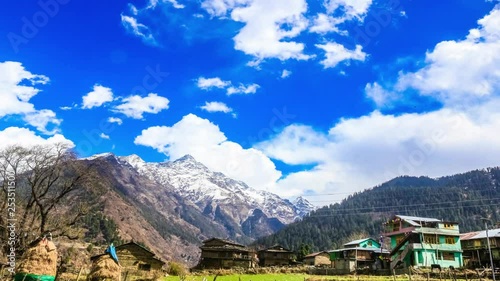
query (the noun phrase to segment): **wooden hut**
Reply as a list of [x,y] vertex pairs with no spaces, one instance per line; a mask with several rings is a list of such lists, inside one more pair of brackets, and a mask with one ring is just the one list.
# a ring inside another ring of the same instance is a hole
[[154,255],[151,251],[140,245],[134,242],[130,242],[116,247],[116,251],[120,264],[122,267],[122,272],[127,273],[125,272],[133,273],[162,272],[162,267],[166,264]]

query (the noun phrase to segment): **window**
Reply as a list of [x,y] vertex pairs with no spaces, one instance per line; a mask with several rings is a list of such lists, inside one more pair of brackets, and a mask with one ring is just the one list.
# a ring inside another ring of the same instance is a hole
[[431,244],[438,244],[437,237],[434,235],[430,235],[428,236],[424,236],[424,243]]
[[444,224],[444,227],[448,229],[453,229],[454,227],[454,225],[452,224]]
[[150,271],[151,269],[151,265],[149,264],[139,264],[139,270]]
[[448,244],[455,244],[455,238],[452,236],[445,236],[445,243]]
[[453,252],[443,252],[442,255],[442,259],[444,260],[453,261],[455,260],[455,256]]
[[368,246],[372,246],[372,241],[368,241],[367,244]]

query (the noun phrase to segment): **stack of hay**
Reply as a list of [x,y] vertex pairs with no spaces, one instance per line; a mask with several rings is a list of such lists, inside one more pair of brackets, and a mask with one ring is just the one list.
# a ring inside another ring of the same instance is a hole
[[106,281],[104,280],[120,281],[121,277],[121,267],[108,253],[101,255],[93,257],[92,260],[93,261],[91,270],[87,278],[87,281]]
[[57,261],[58,255],[54,243],[46,238],[38,239],[31,244],[22,257],[18,264],[15,277],[15,281],[32,281],[36,280],[43,281],[54,281],[57,271]]

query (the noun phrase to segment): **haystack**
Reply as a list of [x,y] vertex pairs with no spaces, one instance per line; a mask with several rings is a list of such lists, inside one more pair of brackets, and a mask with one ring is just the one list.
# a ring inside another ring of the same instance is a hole
[[94,257],[91,270],[87,278],[87,281],[106,281],[104,280],[120,281],[121,277],[121,266],[108,254],[104,254],[99,256]]
[[18,263],[17,271],[16,276],[16,281],[19,276],[29,275],[27,276],[43,276],[49,279],[56,276],[57,268],[57,263],[58,255],[55,246],[53,242],[45,238],[39,239],[32,243],[30,246],[25,252]]

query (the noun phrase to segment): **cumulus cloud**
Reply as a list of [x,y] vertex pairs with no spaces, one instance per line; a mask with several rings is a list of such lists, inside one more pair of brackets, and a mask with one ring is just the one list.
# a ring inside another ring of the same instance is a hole
[[93,90],[82,97],[82,108],[85,109],[90,109],[94,107],[99,107],[108,102],[114,101],[113,100],[113,94],[111,89],[107,87],[102,86],[98,84],[93,85]]
[[14,145],[19,145],[25,147],[30,147],[36,145],[46,145],[60,143],[64,143],[71,147],[75,146],[72,141],[67,139],[61,134],[56,134],[48,138],[44,138],[38,135],[34,132],[26,128],[12,127],[8,127],[1,131],[0,132],[0,149],[6,148],[6,147]]
[[284,69],[281,74],[281,78],[284,79],[289,77],[292,73],[291,71]]
[[100,138],[104,139],[108,139],[109,141],[110,137],[110,136],[101,132],[100,136],[99,134]]
[[372,3],[372,0],[327,0],[325,2],[325,6],[329,14],[333,14],[340,10],[343,17],[347,19],[362,19],[367,13]]
[[262,60],[268,58],[276,58],[280,60],[286,60],[291,59],[306,60],[312,57],[304,53],[304,44],[291,40],[296,37],[308,27],[308,21],[304,15],[307,11],[307,4],[305,0],[276,0],[272,1],[262,0],[255,0],[242,7],[237,7],[232,10],[231,17],[233,20],[244,23],[245,25],[234,38],[235,45],[235,49],[253,56],[258,60]]
[[281,174],[276,168],[273,162],[260,151],[252,148],[248,149],[244,149],[237,143],[230,141],[219,128],[219,127],[208,120],[204,119],[192,114],[188,114],[175,124],[171,126],[157,126],[148,128],[142,131],[141,135],[137,136],[134,142],[136,144],[151,147],[162,153],[166,154],[172,159],[176,159],[189,154],[212,170],[221,172],[232,178],[243,181],[256,188],[263,189],[268,189],[273,187],[275,182],[280,178]]
[[401,71],[394,85],[390,86],[387,92],[404,92],[408,90],[416,90],[420,95],[434,98],[448,106],[459,106],[473,102],[479,102],[486,101],[497,96],[500,91],[500,8],[497,6],[487,15],[478,21],[478,27],[470,30],[468,36],[462,40],[451,40],[438,43],[433,50],[427,52],[423,63],[423,67],[414,72],[407,72]]
[[45,134],[55,134],[58,130],[57,126],[62,122],[57,118],[55,113],[51,110],[47,109],[37,110],[30,99],[37,95],[41,90],[35,87],[35,85],[44,85],[49,82],[49,78],[43,75],[34,74],[28,71],[19,62],[8,61],[4,62],[0,62],[0,118],[10,115],[18,115],[22,116],[23,120],[40,131]]
[[233,112],[233,109],[229,107],[224,103],[220,102],[205,102],[205,105],[201,106],[200,108],[208,112],[218,112],[229,113]]
[[122,125],[123,122],[122,119],[115,117],[110,117],[106,120],[110,123],[115,123],[119,125]]
[[219,77],[209,78],[199,77],[197,80],[197,85],[200,89],[207,90],[208,90],[212,88],[217,88],[222,89],[220,88],[225,88],[231,84],[231,82],[229,81],[224,81],[220,78]]
[[303,194],[305,190],[321,193],[337,193],[336,200],[340,199],[351,193],[372,187],[399,175],[411,175],[415,176],[426,175],[437,177],[489,166],[497,166],[500,155],[500,135],[496,133],[500,130],[500,115],[495,108],[500,107],[500,99],[489,103],[469,108],[466,112],[445,108],[434,112],[418,114],[384,115],[377,111],[358,118],[344,119],[336,124],[327,132],[319,131],[309,126],[293,124],[287,127],[277,135],[269,140],[259,143],[255,147],[270,157],[291,165],[313,165],[312,169],[287,175],[278,181],[278,190],[295,192],[286,196]]
[[347,64],[349,64],[351,60],[364,61],[367,55],[362,50],[362,46],[357,44],[355,50],[350,50],[346,48],[342,45],[334,42],[329,42],[325,44],[317,44],[316,47],[321,49],[325,51],[325,59],[320,62],[326,68],[333,68],[337,66],[340,62],[344,62]]
[[213,78],[209,78],[199,77],[197,80],[197,85],[200,89],[205,90],[209,90],[215,88],[222,89],[226,89],[227,95],[240,94],[255,94],[260,86],[255,83],[245,85],[241,83],[235,87],[231,81],[225,81],[218,77]]
[[232,86],[228,88],[227,89],[227,95],[240,94],[255,94],[257,90],[260,86],[259,85],[254,83],[254,84],[245,85],[241,84],[238,87]]
[[160,112],[169,108],[169,101],[166,97],[159,96],[155,93],[150,93],[147,97],[143,97],[136,95],[131,96],[121,99],[123,103],[115,107],[113,111],[121,113],[131,118],[136,119],[142,119],[144,113],[156,114]]

